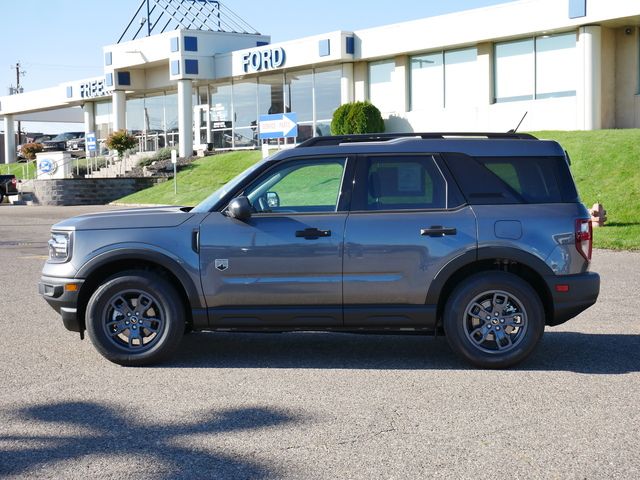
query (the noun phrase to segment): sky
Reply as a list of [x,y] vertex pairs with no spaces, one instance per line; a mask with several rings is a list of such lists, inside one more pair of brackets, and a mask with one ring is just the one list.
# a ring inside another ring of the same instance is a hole
[[[16,63],[20,63],[24,75],[20,81],[25,91],[50,87],[63,82],[101,75],[103,71],[102,47],[116,42],[143,0],[46,0],[22,0],[17,2],[3,2],[0,35],[0,96],[7,95],[9,87],[16,84]],[[355,30],[503,3],[510,0],[396,0],[392,2],[376,0],[325,0],[317,1],[295,0],[225,0],[224,4],[262,34],[270,35],[273,43],[338,30]]]

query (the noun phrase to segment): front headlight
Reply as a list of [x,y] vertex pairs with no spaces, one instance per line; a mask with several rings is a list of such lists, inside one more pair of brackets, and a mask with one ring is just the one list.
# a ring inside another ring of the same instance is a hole
[[71,256],[71,232],[51,232],[51,238],[48,242],[49,254],[49,260],[58,263],[63,263],[69,260]]

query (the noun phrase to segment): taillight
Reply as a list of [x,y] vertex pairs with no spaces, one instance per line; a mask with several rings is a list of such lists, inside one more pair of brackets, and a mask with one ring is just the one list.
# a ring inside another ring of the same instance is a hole
[[581,255],[588,261],[590,261],[592,256],[592,246],[593,234],[591,221],[588,219],[576,219],[575,240],[576,248]]
[[11,179],[11,183],[14,185],[18,184],[17,183],[17,179],[15,177]]

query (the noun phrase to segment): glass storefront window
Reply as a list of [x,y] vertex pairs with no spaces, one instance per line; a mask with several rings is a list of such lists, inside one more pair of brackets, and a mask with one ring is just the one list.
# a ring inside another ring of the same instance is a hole
[[234,131],[234,138],[233,147],[242,147],[257,145],[257,118],[258,114],[257,101],[257,83],[253,78],[248,80],[243,80],[233,84],[232,92],[234,115],[233,121]]
[[286,73],[285,84],[285,102],[287,111],[296,112],[299,122],[313,122],[313,73],[310,69],[305,71]]
[[393,84],[393,75],[395,71],[395,61],[392,59],[369,63],[369,101],[373,104],[382,112],[390,112],[396,109],[394,100],[396,96],[396,90]]
[[267,75],[259,77],[258,84],[258,102],[259,114],[275,114],[284,113],[284,99],[283,76],[282,74],[276,74],[274,75]]
[[172,93],[164,95],[164,115],[167,140],[167,146],[176,146],[179,144],[178,121],[178,100],[177,93]]
[[212,141],[215,148],[232,148],[232,89],[230,84],[210,85],[210,110],[212,133]]
[[111,132],[112,134],[112,104],[110,99],[109,101],[96,102],[94,108],[96,137],[99,139],[106,139]]
[[144,123],[144,98],[132,98],[126,100],[126,129],[134,135],[138,135],[146,130]]
[[164,95],[154,95],[156,96],[146,97],[144,103],[144,117],[146,130],[156,133],[164,132],[165,128],[164,111]]
[[333,67],[325,69],[317,69],[314,74],[316,121],[316,135],[321,134],[318,130],[318,122],[327,121],[331,120],[334,112],[341,104],[341,83],[342,71],[341,67]]
[[444,73],[443,52],[416,56],[410,58],[411,110],[420,110],[432,108],[442,108],[444,105]]

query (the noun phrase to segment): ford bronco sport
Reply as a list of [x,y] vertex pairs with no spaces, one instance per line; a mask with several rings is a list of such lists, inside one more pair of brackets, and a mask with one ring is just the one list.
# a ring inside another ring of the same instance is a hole
[[523,134],[429,134],[316,137],[253,165],[194,208],[166,207],[128,210],[74,217],[53,226],[39,291],[60,314],[66,328],[83,335],[85,328],[98,351],[110,361],[130,366],[153,364],[170,356],[186,330],[240,331],[431,332],[443,329],[451,348],[466,360],[479,367],[505,368],[525,359],[540,341],[545,327],[563,323],[595,303],[599,292],[599,275],[589,272],[592,240],[588,210],[581,203],[569,170],[568,156],[558,143]]

